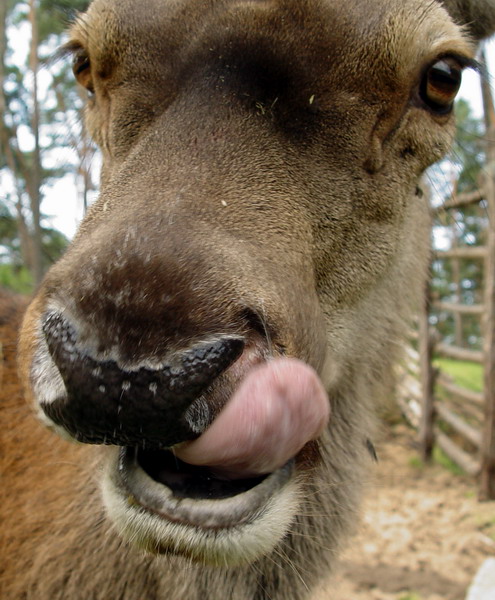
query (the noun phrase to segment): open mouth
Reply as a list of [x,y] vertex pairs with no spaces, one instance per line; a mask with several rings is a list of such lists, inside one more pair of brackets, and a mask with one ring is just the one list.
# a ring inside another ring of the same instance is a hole
[[219,477],[208,467],[191,466],[177,459],[171,451],[141,450],[128,447],[109,449],[109,457],[102,482],[103,500],[109,515],[120,535],[130,543],[152,554],[182,556],[201,564],[224,567],[248,564],[272,551],[289,530],[299,507],[299,484],[294,460],[290,460],[283,466],[270,474],[246,479],[229,480]]
[[178,458],[170,451],[149,451],[135,450],[135,461],[153,480],[170,488],[173,496],[179,498],[209,499],[214,500],[232,497],[247,491],[262,482],[267,476],[246,479],[232,480],[217,476],[214,471],[206,467],[196,466],[186,463]]
[[271,474],[245,479],[228,479],[216,475],[213,469],[186,464],[176,457],[172,451],[140,450],[132,448],[121,448],[119,455],[118,468],[120,483],[134,505],[160,518],[171,522],[203,529],[220,529],[241,526],[259,517],[272,497],[276,496],[290,480],[294,471],[294,461],[290,460],[282,467]]
[[47,363],[59,372],[60,385],[51,388],[44,371],[39,377],[40,405],[49,420],[82,442],[112,446],[102,482],[103,499],[110,518],[125,539],[152,553],[182,555],[205,564],[230,565],[250,562],[271,551],[288,531],[295,517],[299,503],[300,478],[296,476],[295,459],[308,443],[317,439],[327,425],[330,410],[328,397],[316,371],[296,358],[280,357],[267,360],[264,340],[249,341],[229,334],[199,343],[157,365],[143,364],[132,369],[124,367],[111,357],[97,359],[86,352],[72,323],[56,311],[45,314],[42,353]]
[[113,459],[103,481],[103,496],[109,515],[124,538],[151,553],[179,555],[200,563],[219,566],[248,564],[271,552],[291,528],[298,510],[304,473],[296,465],[301,450],[310,440],[315,439],[328,420],[328,399],[314,371],[296,359],[279,359],[258,366],[250,370],[224,408],[205,432],[194,441],[176,445],[169,450],[122,447],[112,452]]
[[[247,547],[254,556],[271,548],[286,532],[294,516],[298,500],[295,460],[304,446],[321,432],[328,419],[328,399],[315,372],[295,359],[280,359],[252,369],[209,428],[197,440],[174,446],[171,450],[120,448],[113,476],[114,488],[121,498],[119,514],[125,511],[123,533],[156,552],[171,551],[195,557],[207,537],[208,559],[217,552],[220,560],[227,561],[225,547]],[[193,548],[184,549],[184,539],[189,544],[194,537]],[[250,538],[248,543],[239,544],[239,536]]]

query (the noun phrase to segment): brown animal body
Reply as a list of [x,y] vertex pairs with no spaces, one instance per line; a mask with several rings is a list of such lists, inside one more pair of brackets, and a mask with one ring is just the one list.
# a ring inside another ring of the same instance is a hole
[[475,42],[495,30],[495,3],[491,0],[349,0],[345,3],[328,0],[96,0],[72,28],[67,50],[73,54],[76,77],[89,91],[87,124],[103,153],[101,192],[65,256],[50,270],[25,316],[20,345],[21,373],[28,395],[42,421],[54,430],[85,443],[72,446],[37,426],[21,404],[8,403],[2,428],[6,444],[2,505],[2,597],[12,600],[304,599],[330,570],[337,550],[356,519],[363,476],[371,463],[366,441],[372,436],[371,408],[389,374],[398,338],[424,277],[428,251],[428,206],[417,185],[423,170],[447,151],[454,131],[452,104],[462,69],[471,64]]

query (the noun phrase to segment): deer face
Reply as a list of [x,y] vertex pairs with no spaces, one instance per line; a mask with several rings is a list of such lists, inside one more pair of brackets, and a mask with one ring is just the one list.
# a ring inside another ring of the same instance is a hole
[[49,271],[25,319],[22,346],[23,368],[40,415],[48,425],[85,443],[105,444],[103,490],[107,510],[123,535],[150,551],[179,553],[212,564],[248,562],[271,550],[292,526],[302,496],[320,480],[342,482],[341,493],[356,483],[367,428],[366,405],[389,364],[397,324],[410,306],[410,289],[420,283],[427,254],[428,216],[417,182],[425,168],[445,153],[453,134],[452,105],[463,68],[471,61],[472,47],[441,5],[429,0],[351,0],[343,4],[320,0],[175,2],[95,0],[70,33],[76,76],[89,91],[87,123],[104,156],[101,192],[65,257]]

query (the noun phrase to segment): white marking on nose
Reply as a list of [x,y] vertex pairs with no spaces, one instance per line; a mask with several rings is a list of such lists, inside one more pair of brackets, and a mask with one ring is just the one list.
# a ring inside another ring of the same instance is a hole
[[38,345],[33,358],[31,369],[31,374],[34,394],[39,404],[49,404],[66,395],[66,390],[64,382],[58,369],[49,353],[46,341],[41,329],[38,333]]
[[210,423],[210,409],[207,403],[203,397],[200,397],[191,404],[185,413],[185,418],[191,429],[195,433],[202,433]]

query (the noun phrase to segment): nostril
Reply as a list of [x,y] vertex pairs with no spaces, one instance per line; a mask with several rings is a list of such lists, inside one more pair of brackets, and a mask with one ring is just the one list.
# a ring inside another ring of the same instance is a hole
[[[133,370],[124,369],[112,360],[96,360],[87,354],[80,346],[75,328],[59,313],[52,312],[45,315],[42,326],[50,354],[60,372],[66,388],[66,394],[48,403],[42,404],[42,408],[50,419],[67,430],[75,438],[85,443],[112,444],[127,446],[144,446],[158,449],[169,447],[179,442],[197,437],[201,433],[191,416],[198,398],[212,382],[240,356],[244,347],[243,338],[233,336],[221,336],[210,342],[202,342],[182,352],[173,354],[157,368],[140,367]],[[202,414],[202,427],[209,425],[208,415]]]

